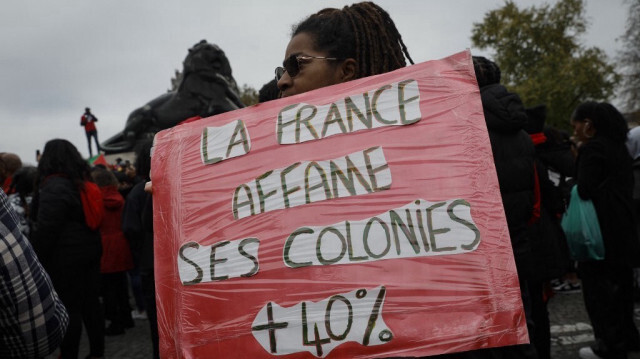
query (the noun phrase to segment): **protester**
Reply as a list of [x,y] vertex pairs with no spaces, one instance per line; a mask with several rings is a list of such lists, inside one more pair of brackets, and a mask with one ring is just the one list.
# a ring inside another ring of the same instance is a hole
[[574,135],[578,142],[577,172],[576,177],[578,195],[585,200],[592,200],[597,214],[605,249],[604,260],[579,262],[578,267],[585,304],[594,332],[596,343],[591,347],[581,348],[579,354],[581,358],[627,358],[627,351],[640,349],[640,336],[633,320],[633,267],[640,266],[640,242],[636,231],[632,200],[633,183],[632,160],[625,145],[628,131],[627,125],[621,113],[612,104],[601,102],[584,102],[576,108],[571,118]]
[[[405,55],[412,63],[402,39],[388,13],[373,3],[363,2],[339,9],[325,9],[313,15],[294,27],[292,38],[287,47],[283,67],[276,68],[276,77],[282,98],[359,78],[387,72],[405,66]],[[482,72],[495,82],[486,81],[483,95],[494,100],[496,107],[487,106],[484,113],[492,118],[487,120],[499,175],[499,179],[510,231],[512,235],[519,270],[523,273],[530,271],[529,256],[530,249],[527,234],[527,223],[533,213],[534,181],[534,148],[528,135],[522,130],[527,120],[524,108],[518,96],[507,92],[499,83],[499,69],[495,66],[495,72]],[[515,358],[536,358],[535,348],[530,344],[495,350],[483,350],[439,356],[437,358],[488,358],[492,357]],[[526,282],[522,281],[521,286],[526,311],[530,313],[530,308]],[[507,117],[497,115],[506,113]],[[529,327],[533,324],[528,320]]]
[[81,120],[80,125],[84,127],[88,145],[89,152],[89,156],[93,157],[91,142],[92,137],[96,143],[97,154],[99,154],[101,150],[98,140],[97,129],[95,123],[99,120],[91,112],[90,108],[85,108],[85,113],[81,116]]
[[[640,214],[640,126],[630,129],[626,145],[629,153],[633,161],[634,186],[633,191],[633,197],[634,207],[636,211],[636,214]],[[640,221],[637,221],[637,225],[640,234]]]
[[[147,319],[147,315],[145,309],[145,303],[140,274],[140,256],[143,234],[137,233],[124,234],[127,239],[130,246],[133,262],[133,267],[128,273],[131,287],[131,291],[134,297],[135,307],[131,312],[132,319]],[[125,209],[128,202],[130,206],[131,204],[127,197],[135,185],[145,181],[145,177],[137,175],[139,163],[132,165],[127,160],[125,169],[125,162],[120,159],[120,164],[119,171],[114,172],[119,183],[118,190],[125,200]],[[123,215],[122,221],[123,229],[126,221],[126,224],[130,223],[131,219],[130,215],[131,211],[126,211],[129,213]],[[148,165],[143,171],[149,172]],[[150,147],[150,143],[145,145]],[[139,219],[134,219],[134,221],[139,221]],[[135,200],[136,204],[134,206],[139,205]],[[150,159],[145,161],[149,163]],[[138,211],[133,212],[138,213]]]
[[68,324],[69,319],[65,308],[55,290],[48,275],[38,260],[29,242],[19,229],[17,218],[4,193],[0,193],[0,304],[0,358],[41,358],[53,352],[61,342]]
[[129,244],[122,231],[122,214],[125,201],[118,191],[118,182],[114,174],[109,170],[97,167],[91,171],[93,179],[100,188],[103,198],[105,213],[104,218],[99,228],[101,237],[103,250],[101,260],[102,295],[104,300],[105,316],[111,322],[105,330],[106,336],[124,334],[126,328],[130,328],[134,326],[129,303],[127,275],[127,271],[134,267]]
[[[294,27],[292,38],[287,47],[283,67],[276,68],[276,77],[282,97],[291,96],[327,86],[394,70],[405,66],[405,56],[413,63],[401,38],[393,22],[385,11],[373,3],[363,2],[339,9],[325,9],[313,15]],[[508,190],[525,191],[521,197],[516,194],[507,201],[512,205],[510,229],[514,228],[514,235],[522,236],[518,248],[522,248],[523,255],[529,250],[526,235],[526,226],[532,212],[533,202],[534,171],[533,159],[534,153],[533,146],[527,134],[522,130],[527,118],[518,96],[510,94],[505,100],[511,104],[518,104],[517,113],[512,113],[515,130],[511,129],[504,136],[507,142],[512,136],[517,139],[509,144],[517,144],[516,148],[505,151],[522,158]],[[535,348],[530,345],[517,349],[523,353],[477,351],[458,354],[438,356],[442,358],[490,357],[494,353],[512,358],[524,357],[535,358]],[[495,137],[502,136],[496,131]]]
[[10,189],[12,178],[15,172],[22,167],[22,162],[19,156],[13,153],[2,153],[0,156],[0,176],[2,180],[2,190],[7,194],[11,194]]
[[280,92],[277,86],[277,80],[273,79],[262,86],[257,94],[259,95],[258,100],[259,103],[263,103],[269,101],[274,100],[280,97]]
[[[144,320],[148,319],[145,307],[145,302],[140,274],[140,258],[142,245],[144,236],[139,225],[139,214],[142,210],[137,208],[142,200],[135,194],[130,201],[128,196],[134,186],[148,179],[150,170],[150,156],[148,152],[151,145],[151,141],[144,143],[138,147],[135,153],[138,154],[133,165],[129,164],[125,169],[125,162],[120,159],[120,168],[127,178],[119,179],[119,191],[125,199],[125,211],[122,222],[123,228],[128,227],[133,222],[137,232],[124,233],[130,245],[134,266],[128,273],[132,293],[134,298],[135,306],[131,313],[132,319],[140,319]],[[140,153],[141,149],[145,149],[146,153],[140,159]],[[127,210],[127,206],[132,206],[135,208]],[[138,213],[132,218],[131,213]],[[137,174],[142,172],[144,176]],[[140,190],[145,197],[144,191]]]
[[114,175],[115,175],[118,181],[118,190],[125,199],[134,185],[144,180],[144,178],[138,175],[134,165],[127,160],[120,168],[118,171],[114,171]]
[[294,27],[292,37],[286,49],[283,67],[276,68],[276,81],[282,97],[285,97],[360,78],[388,72],[406,66],[405,57],[413,64],[406,47],[393,21],[387,12],[372,2],[360,2],[340,9],[326,8],[312,15]]
[[546,106],[542,105],[534,107],[527,108],[528,123],[525,129],[530,136],[535,148],[535,158],[537,181],[534,211],[539,211],[538,219],[533,221],[529,229],[532,248],[532,260],[533,270],[527,278],[527,285],[530,292],[532,307],[532,317],[534,324],[533,341],[539,359],[551,359],[551,339],[549,315],[547,305],[552,294],[550,280],[561,277],[572,269],[566,239],[560,223],[560,217],[565,209],[564,200],[560,186],[556,186],[549,176],[550,169],[549,162],[558,167],[562,167],[561,159],[565,158],[569,163],[566,167],[573,169],[573,158],[569,147],[557,142],[550,129],[545,130]]
[[[574,150],[575,146],[570,137],[569,133],[552,127],[547,126],[544,130],[545,142],[536,146],[536,156],[547,169],[550,179],[560,194],[563,202],[562,212],[555,214],[560,217],[568,205],[572,188],[575,183],[573,177],[575,174],[575,159]],[[576,262],[569,257],[566,264],[567,271],[563,276],[550,280],[550,285],[554,293],[567,294],[577,293],[581,292],[581,285],[576,270]]]
[[[524,107],[518,95],[510,92],[500,83],[501,73],[497,64],[483,57],[473,56],[475,74],[477,78],[486,123],[489,134],[497,176],[519,279],[520,287],[530,340],[533,342],[532,304],[527,281],[533,275],[532,250],[529,235],[529,224],[532,219],[537,220],[534,216],[535,178],[534,164],[535,150],[531,139],[524,129],[528,120]],[[537,358],[535,346],[528,344],[502,348],[498,348],[493,352],[502,352],[507,358]]]
[[[633,160],[633,173],[634,177],[633,200],[634,207],[636,215],[640,214],[640,126],[637,126],[630,129],[626,144],[630,155]],[[634,270],[635,283],[634,284],[634,301],[640,301],[640,268],[635,267]],[[635,312],[636,313],[635,318],[640,320],[640,309],[636,309]],[[636,225],[637,231],[640,236],[640,221],[636,221]]]
[[9,192],[12,193],[8,197],[11,204],[18,217],[19,221],[18,225],[21,232],[29,239],[30,233],[30,210],[37,173],[37,169],[32,166],[25,166],[16,171],[14,175],[11,183]]
[[44,267],[50,275],[55,288],[69,312],[69,326],[61,346],[61,358],[77,358],[82,328],[83,311],[89,339],[91,352],[89,357],[100,358],[104,351],[104,319],[99,301],[100,259],[102,248],[98,229],[103,213],[102,197],[100,191],[91,179],[89,167],[72,143],[62,139],[55,139],[47,142],[38,165],[38,177],[32,207],[34,226],[32,233],[32,241],[35,250]]
[[123,171],[123,169],[124,163],[121,157],[119,157],[115,159],[114,170],[119,172]]
[[[127,197],[123,214],[122,229],[130,243],[133,255],[139,267],[142,291],[147,316],[150,328],[150,333],[153,349],[153,359],[159,358],[159,339],[156,307],[153,244],[153,213],[152,196],[145,192],[145,180],[134,186]],[[136,170],[141,174],[145,174],[148,182],[151,166],[151,141],[140,146],[136,152]]]

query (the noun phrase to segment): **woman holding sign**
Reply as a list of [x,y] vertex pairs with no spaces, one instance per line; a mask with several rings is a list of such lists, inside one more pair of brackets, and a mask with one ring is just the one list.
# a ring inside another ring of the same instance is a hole
[[[294,27],[292,37],[286,49],[283,67],[277,67],[275,73],[281,97],[287,97],[360,78],[389,72],[406,66],[405,56],[413,64],[402,38],[389,14],[377,5],[370,2],[361,2],[340,9],[328,8],[315,13]],[[489,351],[474,351],[437,356],[441,359],[470,359],[491,358],[493,354]]]
[[405,57],[413,64],[406,47],[393,21],[385,10],[371,2],[361,2],[340,9],[326,8],[310,16],[294,27],[292,37],[287,47],[282,67],[276,67],[276,81],[282,97],[286,97],[368,76],[389,72],[406,66]]

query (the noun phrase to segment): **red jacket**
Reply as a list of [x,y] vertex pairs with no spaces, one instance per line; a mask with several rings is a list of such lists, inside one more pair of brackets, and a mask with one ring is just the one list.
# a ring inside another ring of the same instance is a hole
[[120,272],[129,270],[133,268],[133,262],[129,244],[121,228],[121,221],[124,204],[124,200],[118,191],[116,186],[106,186],[101,188],[105,210],[104,218],[100,227],[103,251],[101,261],[101,273],[107,273]]
[[16,192],[15,191],[15,190],[10,193],[9,192],[11,186],[12,180],[12,176],[8,176],[2,185],[2,190],[8,195]]
[[91,114],[86,113],[82,115],[81,120],[81,126],[85,126],[85,132],[96,131],[95,121],[96,122],[97,122],[97,118]]

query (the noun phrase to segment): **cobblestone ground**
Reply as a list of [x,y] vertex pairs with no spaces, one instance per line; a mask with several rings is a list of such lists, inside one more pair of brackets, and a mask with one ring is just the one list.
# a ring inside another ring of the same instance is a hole
[[[147,320],[135,320],[135,328],[127,329],[125,335],[113,336],[107,336],[105,339],[105,354],[104,358],[113,359],[148,359],[152,358],[152,350],[149,332],[150,332]],[[80,346],[79,357],[81,359],[85,358],[89,353],[88,341],[86,336],[86,332],[83,331],[83,335]],[[57,353],[46,358],[47,359],[57,359]]]
[[[552,359],[578,359],[578,350],[582,347],[593,343],[593,334],[588,317],[585,311],[581,293],[573,294],[559,294],[554,296],[549,303],[549,307],[552,335]],[[110,337],[106,337],[105,346],[105,358],[116,359],[145,359],[153,357],[149,336],[149,328],[147,320],[135,320],[136,325],[133,329],[128,329],[124,335]],[[83,334],[79,358],[84,358],[89,353],[88,344],[85,334]],[[629,359],[640,359],[640,352],[629,353]],[[46,359],[56,359],[58,355],[52,355]],[[640,328],[640,321],[635,322]],[[640,303],[635,306],[640,308]]]
[[[589,319],[584,307],[582,293],[576,293],[574,294],[557,294],[549,301],[549,310],[552,334],[552,342],[551,353],[553,359],[574,359],[578,358],[578,352],[580,348],[594,343],[593,334]],[[628,359],[640,359],[640,352],[629,353]],[[640,321],[636,320],[636,326],[640,327]],[[636,303],[636,308],[640,308],[640,303]]]

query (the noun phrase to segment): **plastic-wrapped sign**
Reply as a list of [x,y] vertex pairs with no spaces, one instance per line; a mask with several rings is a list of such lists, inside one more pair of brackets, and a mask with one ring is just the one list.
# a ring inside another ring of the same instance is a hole
[[365,358],[396,356],[421,356],[524,343],[528,341],[516,272],[480,99],[469,51],[453,56],[255,106],[177,126],[157,134],[152,164],[154,195],[155,258],[158,319],[163,358],[210,358],[214,357]]

